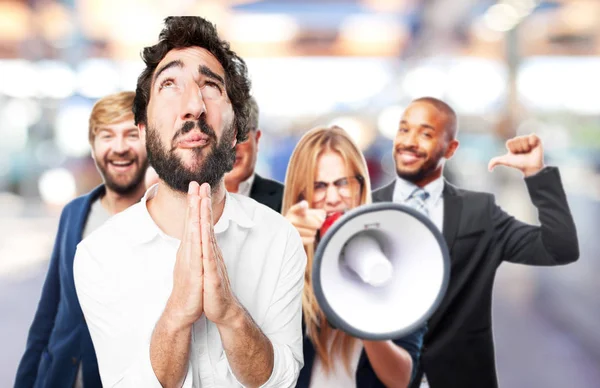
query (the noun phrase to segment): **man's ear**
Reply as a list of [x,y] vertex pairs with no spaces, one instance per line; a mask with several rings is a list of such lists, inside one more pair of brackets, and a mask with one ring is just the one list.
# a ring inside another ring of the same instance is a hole
[[90,143],[90,154],[95,163],[96,163],[96,159],[93,146],[93,143]]
[[236,146],[237,142],[237,132],[238,134],[237,128],[234,128],[234,134],[232,144],[232,146],[230,147],[234,148]]
[[256,129],[255,132],[255,141],[257,150],[258,150],[259,140],[262,134],[261,130],[260,129]]
[[138,126],[139,131],[139,135],[141,139],[145,141],[146,135],[146,125],[142,123],[138,123],[137,128]]
[[444,155],[444,158],[448,160],[449,159],[453,156],[459,145],[459,141],[454,139],[449,142],[448,146]]

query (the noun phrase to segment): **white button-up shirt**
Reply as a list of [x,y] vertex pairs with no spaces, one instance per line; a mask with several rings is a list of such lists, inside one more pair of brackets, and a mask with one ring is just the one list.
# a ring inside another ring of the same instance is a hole
[[249,178],[244,181],[240,182],[239,184],[237,193],[246,196],[250,196],[250,194],[255,177],[255,173],[252,173]]
[[[153,330],[163,311],[173,287],[173,270],[180,241],[167,235],[158,228],[147,210],[146,201],[156,194],[156,185],[148,190],[142,201],[114,216],[78,245],[74,266],[74,275],[77,294],[95,347],[102,382],[105,387],[161,387],[150,363],[150,342]],[[214,229],[227,269],[233,292],[271,342],[274,350],[274,368],[264,387],[293,387],[303,363],[301,320],[301,295],[304,284],[306,257],[298,232],[284,217],[251,199],[240,195],[227,193],[223,212]],[[193,325],[189,361],[184,387],[230,387],[241,386],[232,373],[216,325],[203,316]]]
[[[443,195],[444,181],[443,176],[426,185],[423,189],[429,193],[429,197],[425,201],[425,205],[427,209],[430,219],[438,228],[441,232],[443,229],[444,207]],[[393,198],[393,203],[405,204],[410,196],[418,186],[413,183],[398,177],[396,177]]]

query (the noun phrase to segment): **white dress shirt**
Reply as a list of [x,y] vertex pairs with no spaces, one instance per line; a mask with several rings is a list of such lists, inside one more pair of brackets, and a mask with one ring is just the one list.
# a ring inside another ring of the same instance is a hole
[[[102,382],[104,387],[161,387],[150,363],[150,341],[154,327],[162,313],[172,290],[174,265],[180,241],[167,235],[159,229],[151,217],[146,206],[147,200],[155,195],[158,188],[156,184],[148,190],[141,202],[114,216],[78,245],[74,266],[74,276],[77,294],[95,347]],[[240,195],[227,193],[223,213],[213,228],[226,265],[233,292],[271,342],[274,350],[274,366],[270,378],[262,387],[294,387],[303,362],[301,315],[301,295],[304,284],[306,257],[298,231],[279,214],[249,198]],[[189,361],[184,387],[228,387],[241,386],[231,371],[216,325],[203,316],[193,325]]]
[[[438,228],[441,232],[443,229],[444,207],[443,195],[444,181],[443,176],[426,185],[423,189],[429,193],[429,197],[425,200],[425,205],[427,209],[430,219]],[[393,198],[393,203],[405,204],[410,196],[418,186],[413,183],[398,177],[397,176],[395,183]]]
[[[422,188],[429,193],[429,197],[424,201],[430,220],[436,225],[440,232],[443,232],[444,207],[443,195],[444,181],[443,177],[439,177]],[[393,203],[405,204],[411,195],[418,186],[413,183],[398,177],[397,176],[395,184],[393,198]],[[424,374],[419,388],[425,388],[429,387],[427,380]]]
[[251,189],[255,178],[255,173],[252,173],[249,178],[244,181],[240,182],[238,186],[238,192],[236,193],[243,195],[247,197],[250,196]]

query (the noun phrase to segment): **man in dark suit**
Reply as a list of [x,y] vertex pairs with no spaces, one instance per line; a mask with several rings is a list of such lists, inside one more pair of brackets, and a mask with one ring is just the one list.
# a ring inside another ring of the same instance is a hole
[[418,375],[411,387],[419,387],[425,377],[430,387],[493,388],[497,386],[491,316],[492,289],[496,270],[503,261],[540,266],[562,265],[576,261],[579,255],[576,231],[557,168],[544,166],[542,143],[536,135],[515,137],[506,142],[508,153],[490,160],[489,170],[500,164],[522,171],[531,200],[538,210],[541,226],[534,226],[518,221],[496,205],[492,194],[462,190],[450,184],[442,178],[443,162],[452,157],[458,146],[456,138],[457,120],[454,112],[446,103],[433,98],[425,97],[412,102],[403,114],[394,143],[394,156],[398,177],[395,181],[373,193],[374,202],[393,201],[399,203],[420,200],[430,218],[442,231],[448,246],[451,258],[451,270],[449,286],[441,305],[429,320]]
[[122,92],[100,99],[92,110],[89,128],[89,139],[96,166],[105,183],[85,195],[75,199],[63,208],[54,247],[38,307],[28,337],[25,352],[18,367],[14,388],[34,387],[38,388],[65,387],[85,388],[102,387],[93,344],[77,298],[73,277],[73,262],[77,244],[110,217],[139,201],[145,192],[144,177],[148,165],[145,146],[134,123],[132,109],[135,92]]
[[225,183],[227,191],[233,193],[237,193],[248,196],[280,213],[283,194],[283,185],[276,181],[264,178],[255,173],[255,169],[257,158],[259,140],[262,134],[258,126],[259,109],[255,99],[252,96],[249,103],[250,114],[248,122],[249,130],[247,140],[236,145],[236,158],[234,166],[232,170],[225,174]]

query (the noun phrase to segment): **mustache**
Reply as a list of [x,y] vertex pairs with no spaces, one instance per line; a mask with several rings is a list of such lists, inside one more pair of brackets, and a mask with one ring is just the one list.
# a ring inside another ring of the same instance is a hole
[[421,157],[426,157],[427,155],[426,153],[418,150],[418,148],[414,147],[405,147],[400,146],[396,147],[396,152],[411,152],[415,154],[416,156]]
[[200,132],[208,136],[211,140],[216,141],[216,134],[212,127],[202,118],[202,119],[195,121],[193,120],[187,121],[183,124],[181,128],[177,130],[173,136],[172,143],[172,147],[175,148],[178,139],[182,136],[193,130],[195,128],[199,128]]
[[127,151],[119,153],[120,152],[112,152],[108,154],[103,158],[106,163],[118,160],[123,160],[125,159],[130,160],[137,161],[137,155],[132,152],[131,150],[127,150]]

